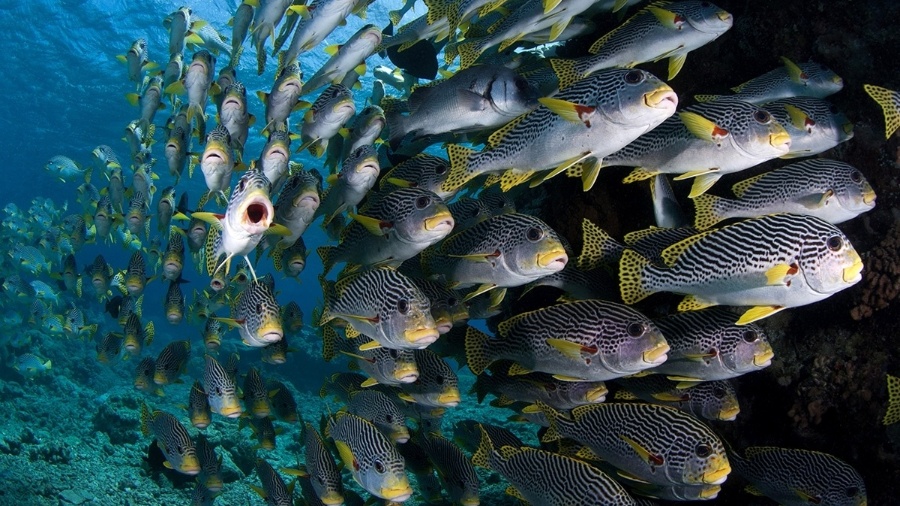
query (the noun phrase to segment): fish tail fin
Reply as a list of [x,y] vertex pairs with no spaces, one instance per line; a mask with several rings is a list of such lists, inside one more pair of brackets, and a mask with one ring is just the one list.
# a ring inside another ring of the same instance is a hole
[[[52,365],[52,361],[48,359],[43,365],[44,369],[48,370],[51,369]],[[94,327],[95,327],[96,330],[96,324]]]
[[457,48],[460,58],[460,70],[470,67],[476,62],[482,51],[480,45],[475,42],[467,42],[458,45]]
[[704,193],[694,198],[693,201],[695,208],[695,227],[700,230],[704,230],[713,226],[723,219],[719,212],[723,198],[713,195]]
[[579,270],[586,271],[590,271],[600,267],[605,264],[610,264],[620,259],[622,252],[625,247],[601,228],[586,218],[582,220],[583,242],[582,251],[576,261],[576,266]]
[[141,431],[144,436],[150,436],[150,428],[151,414],[146,404],[142,402],[141,405],[141,416],[140,414]]
[[580,77],[575,67],[575,60],[555,59],[550,59],[549,62],[554,73],[557,77],[559,83],[558,85],[560,90],[567,88],[577,81]]
[[889,397],[888,404],[883,421],[883,425],[891,425],[900,422],[900,377],[898,377],[887,374],[887,386]]
[[447,150],[450,161],[451,167],[446,180],[442,183],[441,188],[444,191],[456,191],[474,177],[469,168],[471,156],[475,153],[474,150],[455,144],[451,144],[447,146]]
[[644,279],[647,268],[651,266],[651,262],[639,253],[630,249],[626,249],[622,254],[619,264],[620,292],[623,302],[628,305],[633,304],[645,298],[655,292],[644,286]]
[[472,373],[477,375],[482,374],[487,367],[492,361],[490,354],[490,336],[472,327],[468,327],[466,332],[465,339],[466,361],[468,366]]
[[335,246],[321,246],[316,250],[320,257],[322,261],[323,265],[323,272],[326,274],[334,267],[335,261],[334,255],[336,248]]
[[482,426],[478,424],[480,435],[480,440],[479,445],[472,457],[472,465],[490,470],[490,466],[489,462],[491,453],[494,451],[493,445],[487,433]]
[[884,88],[868,84],[864,84],[864,88],[868,95],[882,107],[884,113],[885,121],[886,139],[889,139],[900,126],[900,93]]
[[396,146],[403,139],[406,134],[406,117],[402,115],[399,111],[393,111],[389,112],[385,112],[385,120],[389,135],[388,139],[390,146]]
[[559,431],[559,419],[563,416],[550,406],[540,401],[536,401],[536,405],[546,417],[549,422],[549,427],[548,429],[541,439],[542,442],[550,442],[559,440],[562,437]]
[[489,386],[488,381],[491,377],[488,375],[478,374],[470,392],[471,393],[475,392],[478,403],[481,404],[483,400],[489,392]]

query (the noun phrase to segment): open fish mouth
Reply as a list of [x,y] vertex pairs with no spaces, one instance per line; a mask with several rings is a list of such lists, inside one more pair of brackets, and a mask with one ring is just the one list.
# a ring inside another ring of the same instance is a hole
[[249,196],[242,206],[242,211],[240,220],[240,224],[246,233],[251,234],[260,234],[264,232],[271,226],[274,215],[274,209],[270,200],[264,195],[259,194]]

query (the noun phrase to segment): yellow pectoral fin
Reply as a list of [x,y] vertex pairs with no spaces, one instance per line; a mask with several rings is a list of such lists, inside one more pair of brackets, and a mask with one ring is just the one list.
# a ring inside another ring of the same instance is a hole
[[789,76],[792,81],[798,84],[802,84],[809,79],[808,77],[798,65],[786,57],[781,57],[781,61],[782,61],[787,71]]
[[582,354],[584,352],[584,348],[582,345],[569,341],[561,339],[550,338],[546,341],[549,346],[558,351],[568,358],[578,361],[583,361]]
[[770,316],[786,308],[782,306],[758,306],[750,309],[744,313],[736,322],[737,325],[745,325]]
[[369,342],[364,344],[360,346],[359,345],[359,350],[364,352],[377,349],[382,348],[382,345],[376,341],[371,341]]
[[765,274],[767,281],[766,285],[785,285],[785,281],[788,276],[792,276],[798,272],[798,269],[796,265],[786,264],[778,264],[766,271]]
[[349,213],[350,218],[359,223],[371,234],[377,236],[381,236],[385,235],[384,228],[391,228],[391,224],[377,219],[362,215],[353,213]]
[[686,111],[678,114],[682,122],[691,134],[700,139],[712,142],[717,142],[729,134],[728,130],[721,128],[714,122],[696,113]]
[[663,464],[663,458],[650,452],[632,438],[624,435],[618,436],[631,447],[632,447],[642,460],[648,464],[659,466]]
[[583,123],[589,127],[590,123],[583,118],[593,113],[595,109],[594,107],[577,104],[572,102],[560,99],[548,97],[544,97],[537,100],[551,111],[566,120],[575,123]]
[[487,292],[497,287],[493,284],[483,284],[478,286],[474,291],[468,294],[464,298],[464,302],[466,302],[477,296]]

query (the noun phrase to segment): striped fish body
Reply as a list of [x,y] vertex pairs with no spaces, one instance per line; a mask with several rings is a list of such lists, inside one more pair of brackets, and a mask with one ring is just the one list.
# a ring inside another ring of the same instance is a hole
[[329,420],[327,430],[329,437],[333,439],[346,469],[350,471],[355,481],[363,488],[377,497],[397,502],[403,502],[411,496],[413,491],[409,483],[405,470],[404,460],[392,442],[367,420],[348,413],[338,413],[335,417]]
[[305,456],[306,470],[309,475],[312,488],[316,496],[322,504],[331,505],[339,505],[344,503],[344,490],[340,472],[319,433],[311,423],[306,423],[304,436],[305,442]]
[[385,191],[393,187],[414,187],[424,189],[434,193],[446,200],[455,195],[456,191],[445,191],[441,187],[449,172],[450,166],[448,160],[426,153],[420,153],[398,164],[385,174],[381,181],[380,190]]
[[449,237],[431,250],[423,252],[423,267],[432,279],[444,278],[445,283],[456,288],[463,288],[475,285],[487,285],[493,288],[503,288],[520,286],[563,269],[568,261],[568,257],[557,234],[541,220],[526,214],[511,213],[495,216]]
[[715,499],[721,490],[721,486],[717,485],[672,485],[668,486],[637,483],[631,489],[632,493],[638,496],[644,496],[656,500],[681,502],[688,501],[703,501]]
[[272,506],[293,506],[293,482],[290,486],[286,486],[280,475],[264,460],[259,457],[256,461],[256,466],[257,474],[261,482],[261,488],[251,484],[251,488],[265,500],[267,505]]
[[655,2],[639,11],[619,26],[596,41],[590,48],[591,56],[581,58],[569,64],[551,62],[560,75],[561,87],[566,88],[565,84],[601,69],[616,67],[630,68],[640,63],[670,58],[668,80],[674,78],[681,68],[688,53],[713,41],[731,28],[733,21],[732,15],[709,2],[692,1]]
[[736,198],[730,199],[704,194],[693,200],[696,208],[695,224],[698,229],[707,228],[726,218],[750,218],[782,212],[814,216],[833,224],[842,223],[872,209],[875,205],[876,195],[872,187],[860,171],[854,167],[839,161],[816,158],[791,164],[735,184],[732,188]]
[[287,359],[287,353],[294,350],[289,348],[287,340],[287,335],[286,333],[282,339],[266,346],[262,347],[260,351],[260,356],[262,361],[269,364],[278,365],[286,363]]
[[271,413],[271,407],[269,401],[269,396],[259,372],[255,367],[251,367],[245,377],[243,389],[243,399],[249,410],[255,418],[263,418],[268,417]]
[[201,468],[199,478],[199,482],[211,492],[220,492],[223,486],[223,481],[220,472],[221,462],[221,458],[217,457],[214,447],[203,434],[199,434],[197,439],[196,448]]
[[861,506],[867,504],[866,488],[862,478],[856,470],[844,461],[829,454],[809,450],[773,447],[752,447],[746,449],[743,457],[733,451],[729,452],[735,471],[748,481],[753,491],[766,496],[784,505],[796,506],[813,503]]
[[267,95],[260,91],[260,97],[265,104],[266,116],[266,131],[287,130],[287,121],[290,114],[297,105],[303,89],[302,75],[299,65],[293,63],[281,69],[273,85],[272,91]]
[[853,125],[845,115],[837,110],[835,106],[821,99],[810,97],[791,97],[765,103],[761,107],[770,113],[787,131],[791,138],[790,151],[782,158],[793,158],[811,156],[824,152],[853,137]]
[[762,318],[787,307],[795,307],[816,302],[861,281],[862,260],[845,235],[833,225],[811,216],[777,214],[749,220],[691,237],[664,250],[662,254],[667,266],[658,268],[632,250],[626,250],[620,262],[620,290],[625,302],[630,305],[656,291],[668,291],[690,295],[678,306],[681,311],[717,305],[754,306],[737,321],[742,324]]
[[431,307],[431,314],[437,327],[438,332],[442,335],[450,331],[454,325],[459,325],[466,321],[469,317],[468,309],[461,294],[454,290],[445,287],[439,283],[426,279],[413,277],[412,280],[416,285],[429,300]]
[[199,381],[195,381],[190,391],[188,401],[188,405],[189,418],[193,426],[201,430],[206,428],[211,422],[211,411],[207,395]]
[[441,483],[449,498],[454,503],[468,505],[478,505],[479,498],[480,481],[473,465],[467,456],[451,441],[437,434],[428,434],[417,437],[417,441],[434,465]]
[[106,261],[102,255],[97,255],[93,263],[85,269],[85,273],[89,279],[95,291],[99,297],[105,296],[109,288],[110,282],[113,275],[113,269]]
[[398,444],[404,444],[409,440],[410,434],[405,422],[405,418],[392,399],[382,392],[374,390],[364,390],[352,394],[347,407],[349,413],[370,421],[390,439]]
[[282,237],[278,244],[287,247],[294,245],[312,221],[321,202],[320,197],[322,189],[321,176],[315,171],[302,170],[289,177],[286,181],[274,204],[275,214],[275,222],[288,228],[292,234]]
[[166,457],[166,466],[185,475],[198,475],[201,470],[195,447],[187,431],[177,418],[166,412],[158,410],[150,412],[146,405],[142,403],[141,422],[141,430],[144,435],[153,435],[156,439],[160,449]]
[[697,104],[668,119],[652,131],[604,159],[604,165],[620,165],[638,167],[624,181],[628,183],[648,178],[657,174],[679,174],[677,179],[696,178],[690,196],[695,197],[703,193],[723,175],[746,169],[789,152],[791,140],[784,128],[766,111],[750,103],[730,98],[723,98],[713,102]]
[[298,412],[298,407],[296,401],[287,386],[278,381],[270,380],[268,384],[270,400],[273,412],[277,419],[291,423],[297,422],[300,418]]
[[253,281],[247,288],[240,293],[232,312],[232,321],[238,323],[238,330],[243,342],[249,346],[262,347],[282,339],[284,334],[281,320],[280,307],[275,299],[273,290],[263,283],[258,281]]
[[618,290],[618,280],[605,269],[596,269],[585,271],[578,268],[573,263],[569,263],[564,269],[553,274],[538,279],[525,287],[526,292],[540,286],[554,287],[562,291],[569,300],[614,299]]
[[282,56],[282,61],[286,63],[293,63],[299,55],[314,48],[321,42],[340,24],[344,21],[351,12],[365,5],[358,0],[314,0],[308,7],[309,16],[301,19],[298,23],[291,44]]
[[264,174],[271,184],[271,194],[279,190],[287,177],[290,159],[290,138],[286,130],[274,130],[269,134],[269,138],[260,155],[259,162],[259,166]]
[[236,81],[224,88],[224,95],[219,106],[219,120],[229,133],[234,149],[240,154],[242,154],[247,140],[251,116],[248,110],[246,92],[246,87],[240,82]]
[[374,185],[380,172],[377,152],[373,146],[367,145],[359,148],[351,153],[349,157],[342,162],[341,170],[336,177],[329,178],[330,186],[322,197],[321,203],[314,216],[325,216],[325,225],[343,212],[356,207]]
[[340,161],[347,158],[354,150],[362,146],[375,144],[379,138],[386,122],[384,112],[378,105],[369,105],[357,114],[350,123],[349,134],[346,140],[342,145]]
[[228,418],[238,418],[243,411],[237,396],[237,389],[234,378],[230,375],[226,371],[213,357],[205,355],[205,368],[203,378],[203,387],[208,397],[209,404],[212,411]]
[[104,337],[101,342],[97,344],[96,348],[97,354],[97,360],[102,363],[108,363],[118,357],[121,351],[122,345],[122,337],[109,331]]
[[249,418],[249,425],[253,434],[257,439],[257,443],[256,447],[268,450],[276,450],[276,438],[277,432],[271,419],[267,416],[259,418],[255,417]]
[[587,446],[599,457],[632,477],[648,483],[660,485],[718,485],[725,481],[731,469],[723,444],[712,430],[694,417],[672,407],[638,403],[616,403],[612,404],[593,404],[574,408],[569,416],[564,416],[545,405],[539,404],[552,423],[544,441],[550,441],[561,436],[573,439]]
[[487,433],[482,428],[480,444],[472,459],[475,466],[488,467],[502,475],[514,488],[514,495],[529,503],[551,506],[564,506],[574,504],[602,506],[631,506],[637,504],[621,485],[601,471],[580,460],[541,450],[518,446],[495,445]]
[[401,384],[400,388],[405,393],[401,396],[406,400],[414,402],[420,407],[435,408],[455,407],[460,403],[461,398],[458,386],[459,382],[456,374],[443,359],[431,350],[423,349],[414,350],[417,368],[419,372],[419,376],[415,382]]
[[491,442],[496,448],[500,448],[504,446],[510,446],[517,448],[528,446],[511,431],[503,427],[484,423],[469,419],[456,422],[454,426],[454,441],[462,448],[472,453],[476,453],[481,437],[481,431],[486,432]]
[[666,362],[652,369],[654,373],[667,375],[683,381],[690,379],[701,381],[725,380],[764,368],[771,364],[773,352],[765,331],[756,324],[736,325],[734,315],[728,311],[716,308],[674,314],[654,321],[664,334],[671,348]]
[[175,281],[170,281],[165,300],[165,312],[168,323],[175,325],[180,324],[184,316],[185,304],[185,299],[179,283]]
[[326,274],[337,261],[361,265],[382,265],[397,267],[403,262],[443,239],[453,230],[454,222],[446,204],[436,195],[426,190],[415,188],[401,188],[387,194],[370,197],[365,207],[360,209],[358,215],[353,215],[354,220],[342,231],[340,243],[336,246],[323,246],[318,249]]
[[429,301],[409,278],[389,268],[379,267],[346,276],[325,289],[326,303],[320,323],[324,324],[335,318],[343,319],[358,332],[373,339],[385,347],[399,349],[416,349],[426,347],[437,339],[438,333],[430,313]]
[[109,195],[103,195],[97,202],[96,210],[93,216],[93,224],[95,228],[95,240],[102,239],[104,243],[109,243],[111,230],[116,217]]
[[624,305],[598,300],[587,300],[557,305],[522,314],[505,321],[498,328],[498,335],[492,339],[470,327],[466,337],[466,352],[469,369],[480,374],[490,363],[503,359],[514,360],[518,365],[519,373],[526,371],[540,371],[570,380],[603,381],[636,373],[664,362],[669,347],[656,325],[646,317]]
[[817,98],[824,98],[839,91],[844,87],[842,78],[823,65],[811,61],[806,63],[796,64],[785,58],[781,58],[784,65],[733,88],[734,94],[727,96],[756,104],[762,104],[780,99],[798,96],[805,96]]
[[568,410],[581,405],[603,402],[608,391],[604,383],[600,381],[564,381],[558,380],[547,374],[535,373],[522,377],[510,376],[503,372],[498,371],[491,375],[485,374],[478,375],[473,387],[477,394],[480,402],[486,393],[490,392],[497,396],[497,400],[492,405],[505,406],[514,402],[524,402],[531,404],[540,401],[556,409],[563,410]]
[[139,356],[143,346],[150,344],[155,333],[155,327],[152,321],[147,323],[143,328],[139,317],[137,313],[131,313],[128,318],[123,328],[124,337],[123,340],[123,346],[128,353],[133,356]]
[[219,124],[207,136],[204,150],[200,158],[200,165],[208,190],[215,194],[223,194],[230,188],[232,175],[235,164],[232,139],[225,125]]
[[305,268],[307,262],[308,252],[302,237],[299,237],[293,244],[282,250],[276,249],[273,253],[273,262],[276,269],[282,271],[286,277],[298,278]]
[[154,382],[158,385],[165,385],[175,382],[181,374],[185,371],[191,348],[189,341],[185,340],[174,341],[165,346],[158,356],[155,362]]
[[375,382],[382,385],[398,386],[403,383],[410,383],[415,381],[420,377],[412,349],[396,349],[381,347],[371,349],[367,344],[374,343],[373,340],[360,336],[353,340],[340,338],[335,329],[326,325],[323,329],[323,357],[329,362],[337,350],[346,354],[355,360],[361,371],[369,377],[368,383]]
[[665,263],[662,257],[662,252],[670,246],[690,237],[697,235],[701,231],[693,227],[664,228],[658,227],[651,227],[626,234],[622,245],[615,245],[607,258],[617,264],[626,248],[631,248],[660,266]]
[[718,380],[681,385],[658,374],[640,377],[620,378],[614,382],[624,390],[616,393],[616,398],[628,398],[627,391],[641,401],[674,407],[697,417],[712,420],[733,421],[740,412],[740,408],[734,387],[726,380]]
[[327,147],[328,140],[337,135],[339,131],[356,113],[356,106],[349,88],[341,84],[332,84],[317,98],[304,116],[301,128],[301,150],[308,147],[312,156],[321,157]]
[[164,151],[165,156],[170,175],[179,180],[184,170],[185,162],[187,158],[191,136],[191,129],[187,119],[186,111],[183,108],[174,118],[173,122],[170,128]]
[[381,29],[369,24],[361,28],[342,44],[332,56],[319,69],[307,82],[305,86],[305,92],[311,92],[327,84],[340,83],[348,73],[353,72],[371,55],[375,52],[376,47],[381,44],[382,36]]
[[221,336],[222,332],[221,327],[222,323],[213,317],[207,317],[204,326],[204,330],[202,335],[207,352],[214,352],[218,350],[221,344]]
[[501,187],[507,188],[527,179],[527,174],[548,169],[564,170],[577,162],[591,157],[601,160],[659,125],[675,113],[677,97],[670,87],[651,74],[640,70],[611,69],[595,73],[581,80],[550,98],[540,99],[542,105],[533,111],[517,118],[495,132],[488,141],[489,148],[478,153],[457,145],[447,147],[452,170],[441,188],[448,190],[458,188],[478,175],[510,172],[508,183],[501,179]]
[[453,200],[448,206],[454,218],[456,231],[459,232],[498,214],[503,214],[494,210],[489,207],[488,203],[481,199],[464,196]]
[[161,391],[155,386],[153,379],[155,368],[155,359],[149,356],[143,358],[136,367],[135,378],[133,385],[135,389],[150,393],[153,392],[157,393]]
[[130,200],[128,210],[125,214],[125,224],[128,231],[135,236],[141,235],[144,231],[149,219],[147,212],[148,205],[145,193],[136,192]]
[[162,259],[162,277],[167,280],[175,282],[180,278],[184,263],[184,253],[185,249],[183,236],[176,232],[170,232],[168,244]]
[[[185,71],[183,81],[184,87],[187,91],[188,101],[188,122],[192,122],[194,114],[200,114],[202,126],[206,120],[204,112],[210,87],[214,79],[216,58],[206,50],[201,50],[194,53],[192,60]],[[201,128],[200,135],[205,137],[205,131]]]

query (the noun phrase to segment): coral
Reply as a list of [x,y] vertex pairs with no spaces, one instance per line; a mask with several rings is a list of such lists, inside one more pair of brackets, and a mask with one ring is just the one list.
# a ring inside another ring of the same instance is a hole
[[856,291],[855,304],[850,313],[854,320],[859,320],[870,317],[877,311],[885,308],[893,302],[900,294],[900,224],[895,224],[880,243],[873,249],[862,254],[866,269],[862,289]]

